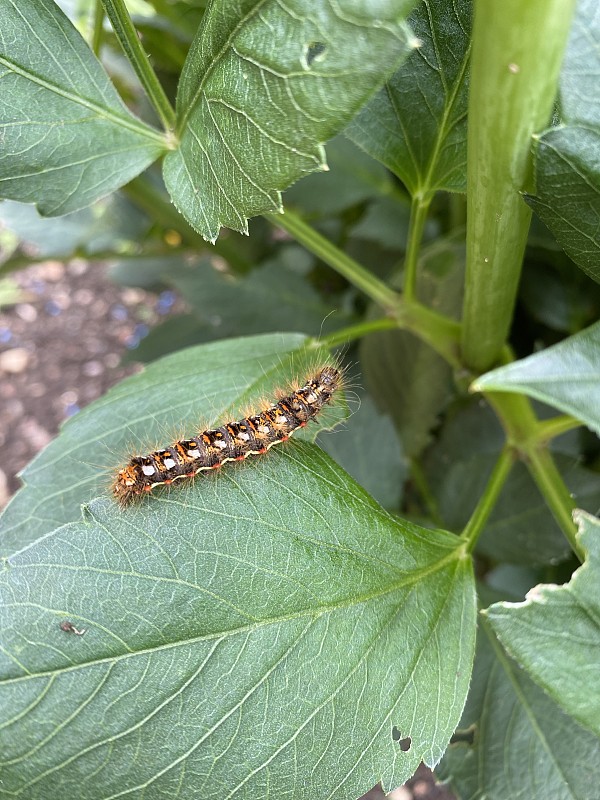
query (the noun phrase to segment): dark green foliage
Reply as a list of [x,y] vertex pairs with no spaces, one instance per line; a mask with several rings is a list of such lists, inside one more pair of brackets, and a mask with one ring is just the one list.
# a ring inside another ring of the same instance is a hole
[[[599,231],[598,12],[592,0],[578,3],[560,79],[556,80],[573,1],[507,0],[498,71],[475,44],[498,8],[482,3],[473,27],[471,2],[385,0],[321,2],[149,0],[132,21],[120,1],[101,0],[114,25],[95,29],[104,67],[54,0],[0,0],[0,178],[3,273],[26,266],[34,258],[111,260],[118,284],[176,293],[186,310],[165,319],[129,356],[147,366],[78,413],[22,473],[23,483],[0,520],[0,640],[0,793],[29,800],[100,800],[109,797],[262,800],[353,800],[380,780],[386,791],[408,779],[423,760],[463,799],[591,800],[597,795],[600,742],[597,669],[600,640],[600,583],[597,578],[600,451]],[[107,494],[111,477],[130,457],[260,409],[330,360],[334,356],[345,375],[345,395],[290,441],[265,454],[159,489],[123,510]],[[473,196],[465,169],[479,151],[514,166]],[[515,224],[473,260],[477,216],[507,226],[499,198],[510,198]],[[521,142],[469,123],[499,109],[529,132]],[[480,375],[472,365],[492,316],[498,323],[495,367]],[[525,98],[541,95],[557,112],[543,131]],[[515,63],[510,55],[542,41],[549,61]],[[472,51],[481,59],[477,94],[468,96]],[[114,70],[116,47],[127,53],[133,71]],[[523,265],[509,245],[530,235]],[[92,19],[77,22],[92,41]]]

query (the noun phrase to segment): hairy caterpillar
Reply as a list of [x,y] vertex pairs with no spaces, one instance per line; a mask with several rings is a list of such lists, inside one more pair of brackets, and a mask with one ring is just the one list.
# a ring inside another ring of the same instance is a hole
[[229,461],[241,461],[252,455],[264,454],[274,445],[287,440],[293,432],[303,427],[317,416],[323,407],[329,404],[334,394],[342,384],[342,371],[332,366],[325,366],[309,379],[303,387],[283,397],[264,411],[201,433],[189,439],[176,441],[172,446],[145,455],[133,457],[128,464],[119,470],[112,486],[113,495],[121,505],[126,506],[138,497],[158,486],[172,483],[180,479],[193,477],[203,471],[214,469]]

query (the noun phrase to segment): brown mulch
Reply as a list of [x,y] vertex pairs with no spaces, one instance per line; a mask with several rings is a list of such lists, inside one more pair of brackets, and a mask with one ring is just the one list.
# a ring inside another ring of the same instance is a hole
[[138,365],[121,366],[122,356],[163,316],[164,304],[161,298],[141,290],[118,287],[107,279],[105,265],[94,263],[74,262],[67,265],[57,262],[45,262],[11,276],[21,289],[20,302],[0,310],[0,508],[21,484],[16,474],[57,434],[61,422],[104,393],[111,386],[139,369]]
[[[140,365],[120,366],[123,354],[133,349],[146,332],[171,312],[182,308],[182,303],[168,292],[158,295],[137,289],[125,289],[110,282],[105,264],[74,262],[67,265],[57,262],[47,262],[29,268],[12,276],[22,290],[22,296],[16,304],[0,310],[0,510],[21,484],[16,474],[57,434],[61,422],[104,393],[124,377],[137,371]],[[412,780],[389,795],[389,800],[453,800],[453,795],[444,787],[435,784],[432,774],[422,766]],[[382,800],[386,797],[379,788],[374,788],[361,800]]]

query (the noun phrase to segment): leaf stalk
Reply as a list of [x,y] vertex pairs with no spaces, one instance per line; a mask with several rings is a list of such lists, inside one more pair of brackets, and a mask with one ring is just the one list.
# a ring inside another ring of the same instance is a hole
[[496,503],[515,460],[515,452],[511,446],[507,444],[501,452],[486,486],[485,490],[480,499],[461,535],[466,544],[466,552],[472,552]]
[[116,36],[138,77],[166,131],[170,132],[174,130],[176,118],[175,112],[150,63],[149,59],[142,46],[128,11],[123,0],[102,0],[104,9],[109,18]]
[[412,200],[409,225],[408,238],[404,269],[404,280],[403,293],[405,300],[410,301],[416,300],[416,289],[418,257],[420,250],[424,227],[433,194],[429,193],[426,197],[414,196]]
[[92,49],[95,55],[99,58],[103,36],[103,24],[105,16],[105,12],[100,0],[96,0],[95,4],[93,21],[92,42]]
[[363,292],[378,305],[388,312],[395,312],[400,298],[398,294],[361,265],[333,244],[309,225],[303,221],[299,215],[292,210],[287,209],[283,215],[269,213],[264,215],[270,222],[286,231],[315,255],[320,258],[351,283]]

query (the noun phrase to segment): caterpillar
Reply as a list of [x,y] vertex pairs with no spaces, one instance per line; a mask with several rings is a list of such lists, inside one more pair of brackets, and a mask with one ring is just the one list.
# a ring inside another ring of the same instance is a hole
[[303,387],[283,397],[263,411],[213,429],[206,430],[194,437],[176,441],[173,445],[146,455],[133,457],[128,464],[119,470],[112,486],[113,496],[121,506],[126,506],[136,499],[160,485],[167,485],[184,478],[192,478],[200,472],[218,468],[227,462],[245,460],[248,456],[266,453],[273,445],[286,441],[294,431],[304,427],[311,420],[315,419],[324,406],[328,404],[342,384],[342,371],[332,366],[325,366],[309,379]]

